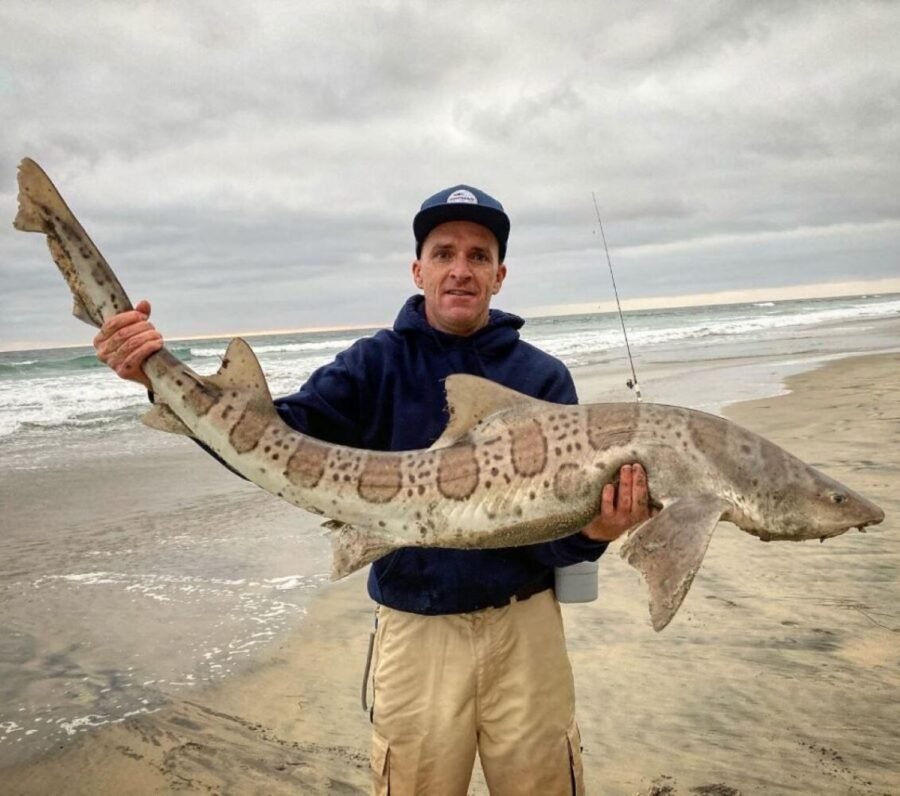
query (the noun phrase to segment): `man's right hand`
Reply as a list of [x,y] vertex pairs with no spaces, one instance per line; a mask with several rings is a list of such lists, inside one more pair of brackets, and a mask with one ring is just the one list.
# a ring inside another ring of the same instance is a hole
[[98,358],[114,370],[121,377],[141,384],[149,389],[151,383],[142,370],[142,366],[146,359],[164,346],[163,338],[157,329],[148,320],[151,310],[150,302],[142,300],[131,310],[117,314],[106,321],[93,341]]

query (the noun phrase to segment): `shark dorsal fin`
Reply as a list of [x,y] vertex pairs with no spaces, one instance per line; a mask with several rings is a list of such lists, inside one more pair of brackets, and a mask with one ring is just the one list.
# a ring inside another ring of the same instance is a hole
[[450,419],[443,433],[431,447],[436,449],[450,446],[468,433],[478,422],[496,412],[516,406],[533,404],[546,405],[544,402],[480,377],[466,374],[452,374],[445,381],[445,391]]
[[271,404],[272,398],[264,374],[256,356],[246,341],[240,338],[235,338],[230,342],[218,372],[214,375],[202,379],[224,390],[230,388],[253,393],[255,398]]

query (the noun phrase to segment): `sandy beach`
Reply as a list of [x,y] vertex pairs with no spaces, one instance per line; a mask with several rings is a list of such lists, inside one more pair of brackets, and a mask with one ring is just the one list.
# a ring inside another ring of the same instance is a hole
[[[574,672],[589,794],[890,794],[900,792],[900,724],[897,720],[900,668],[900,353],[841,359],[788,379],[790,394],[733,405],[724,412],[730,419],[769,438],[874,500],[886,511],[886,521],[865,534],[849,533],[821,544],[762,543],[727,524],[721,524],[687,601],[669,628],[656,635],[649,626],[645,586],[613,549],[601,560],[599,601],[563,607]],[[0,791],[7,794],[194,793],[249,794],[368,793],[369,720],[360,706],[360,686],[372,615],[362,572],[345,581],[315,588],[304,619],[214,687],[176,691],[150,711],[86,733],[40,757],[0,769]],[[220,505],[219,490],[235,489],[231,477],[187,451],[179,456],[206,485],[200,498],[173,474],[162,512],[221,511],[223,537],[250,505],[260,518],[296,533],[299,513],[247,488],[229,505]],[[48,500],[46,521],[63,523]],[[133,492],[120,498],[119,509],[138,501]],[[72,473],[68,490],[92,474]],[[470,792],[486,793],[477,772]],[[132,489],[157,489],[158,484],[139,482]]]

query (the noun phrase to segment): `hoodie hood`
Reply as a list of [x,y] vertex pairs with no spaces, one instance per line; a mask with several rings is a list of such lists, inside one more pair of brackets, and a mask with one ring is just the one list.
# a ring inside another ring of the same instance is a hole
[[490,309],[488,324],[470,336],[459,336],[445,333],[430,326],[425,315],[425,300],[422,294],[414,294],[408,298],[399,312],[394,324],[394,331],[400,334],[421,336],[443,349],[457,347],[475,349],[481,354],[495,356],[503,353],[515,345],[519,339],[519,330],[526,322],[519,316],[496,309]]

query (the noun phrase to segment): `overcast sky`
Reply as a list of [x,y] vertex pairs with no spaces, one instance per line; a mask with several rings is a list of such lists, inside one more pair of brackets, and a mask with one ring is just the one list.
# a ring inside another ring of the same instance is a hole
[[70,316],[71,300],[40,236],[14,232],[16,163],[26,154],[42,164],[134,299],[150,298],[158,324],[167,336],[316,326],[390,323],[411,286],[412,217],[425,196],[454,183],[472,183],[501,199],[512,219],[508,278],[496,306],[526,314],[558,305],[608,302],[612,294],[590,194],[596,192],[621,294],[627,299],[755,289],[865,281],[900,290],[900,2],[560,2],[462,2],[103,2],[3,0],[0,20],[0,348],[28,343],[88,343],[94,332]]

